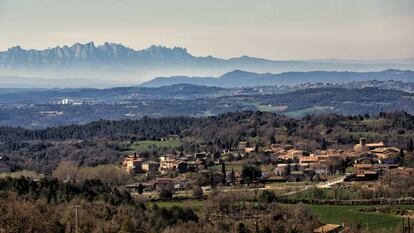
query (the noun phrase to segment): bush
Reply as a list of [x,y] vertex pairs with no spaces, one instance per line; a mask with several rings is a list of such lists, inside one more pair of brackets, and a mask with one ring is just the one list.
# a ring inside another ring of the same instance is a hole
[[267,190],[265,190],[260,194],[259,198],[260,202],[267,203],[272,203],[276,201],[276,196],[274,192]]
[[163,188],[160,190],[159,197],[162,199],[171,199],[173,195],[172,191],[170,190],[172,189],[167,188]]

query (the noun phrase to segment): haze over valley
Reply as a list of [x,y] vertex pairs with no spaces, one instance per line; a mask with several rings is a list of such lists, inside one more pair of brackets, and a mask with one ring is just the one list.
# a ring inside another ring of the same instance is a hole
[[[241,70],[260,73],[276,73],[296,71],[345,71],[362,72],[381,71],[389,69],[414,70],[414,59],[362,60],[339,60],[335,59],[319,60],[273,60],[244,56],[227,59],[210,56],[193,56],[184,48],[179,47],[169,48],[162,46],[153,46],[140,50],[135,50],[118,43],[106,43],[99,45],[90,42],[85,44],[76,43],[68,46],[60,46],[42,50],[27,49],[17,46],[10,48],[6,51],[0,52],[0,84],[6,87],[96,87],[100,88],[104,87],[133,85],[137,85],[159,76],[200,76],[207,77],[218,76],[234,70]],[[278,84],[275,81],[272,85]]]

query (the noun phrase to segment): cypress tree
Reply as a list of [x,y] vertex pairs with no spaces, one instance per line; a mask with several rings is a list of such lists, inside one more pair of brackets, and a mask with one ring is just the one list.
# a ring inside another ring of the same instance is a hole
[[409,142],[407,147],[407,151],[412,152],[414,151],[414,145],[412,137]]
[[223,176],[222,183],[224,185],[226,185],[226,174],[225,163],[223,159],[222,163],[222,167],[221,165],[222,169],[222,172]]
[[143,185],[140,183],[138,186],[138,193],[141,194],[142,194],[144,190],[143,189]]

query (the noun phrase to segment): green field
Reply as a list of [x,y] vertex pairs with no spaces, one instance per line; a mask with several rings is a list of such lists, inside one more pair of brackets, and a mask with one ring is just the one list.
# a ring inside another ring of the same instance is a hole
[[257,111],[268,112],[275,112],[282,111],[288,107],[286,106],[277,106],[261,105],[259,104],[254,106],[259,110]]
[[[394,215],[382,213],[360,212],[359,209],[365,206],[341,206],[319,205],[307,205],[310,211],[318,215],[323,223],[330,223],[337,224],[348,223],[352,224],[359,223],[363,228],[368,227],[368,229],[373,230],[382,229],[387,231],[392,232],[391,230],[397,228],[402,222],[402,218]],[[408,206],[397,206],[399,207],[413,210],[414,206],[410,205]]]
[[316,107],[307,108],[295,111],[290,111],[283,114],[289,117],[298,117],[313,113],[315,112],[327,110],[331,110],[334,108],[330,106],[314,106]]
[[137,141],[132,144],[130,148],[129,152],[141,152],[148,151],[152,149],[159,148],[176,148],[182,145],[182,143],[180,140],[176,139],[170,139],[172,140],[160,141],[154,141],[150,140],[142,141]]
[[[319,217],[322,223],[340,224],[344,223],[354,225],[358,224],[362,227],[371,231],[389,232],[393,232],[402,224],[402,220],[401,216],[384,213],[368,212],[361,212],[360,209],[367,207],[379,207],[377,206],[346,206],[324,205],[305,205],[311,212]],[[149,206],[156,204],[160,207],[170,207],[174,206],[189,207],[202,212],[204,204],[203,201],[193,200],[187,200],[185,201],[168,201],[148,202]],[[414,210],[414,205],[396,205],[390,207],[410,210]],[[296,206],[293,204],[283,204],[281,205],[291,207]]]
[[202,209],[204,205],[202,201],[194,200],[187,200],[185,201],[162,201],[152,202],[148,202],[149,206],[151,206],[155,204],[160,207],[164,207],[169,208],[174,206],[187,207],[192,208],[196,210],[202,210]]

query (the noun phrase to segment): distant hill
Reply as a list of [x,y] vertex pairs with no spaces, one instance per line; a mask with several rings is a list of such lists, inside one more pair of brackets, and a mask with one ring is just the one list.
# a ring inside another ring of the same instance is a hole
[[[398,69],[414,69],[414,63],[412,59],[364,61],[354,60],[317,60],[295,61],[273,60],[244,56],[226,59],[210,56],[195,56],[189,53],[186,48],[177,47],[169,48],[162,46],[151,46],[145,49],[137,50],[115,43],[106,43],[99,45],[90,42],[83,44],[79,43],[69,46],[59,46],[42,50],[26,49],[16,46],[0,53],[0,75],[8,76],[36,77],[57,79],[62,78],[82,78],[90,80],[111,80],[115,83],[140,83],[158,76],[171,76],[179,74],[184,74],[192,76],[214,76],[232,70],[248,70],[253,72],[262,73],[268,72],[277,73],[291,71],[313,71],[317,70],[336,71],[377,71],[391,68]],[[97,83],[86,81],[93,86]]]
[[398,70],[391,69],[378,72],[347,72],[325,71],[301,72],[289,72],[277,74],[267,73],[261,74],[236,70],[225,74],[219,77],[190,77],[184,76],[162,77],[158,77],[141,85],[145,87],[157,87],[182,83],[187,84],[223,87],[245,87],[262,86],[285,85],[312,83],[338,83],[354,81],[365,81],[372,80],[385,81],[389,80],[409,82],[414,82],[414,72],[409,70]]
[[[405,111],[409,113],[414,113],[414,93],[409,93],[397,90],[380,89],[371,87],[353,89],[337,87],[314,87],[277,94],[262,94],[262,88],[251,88],[257,91],[248,93],[203,86],[177,85],[158,88],[116,88],[104,90],[91,89],[71,90],[56,90],[25,92],[17,90],[13,93],[0,94],[0,125],[17,126],[32,128],[43,128],[51,126],[74,124],[82,124],[101,119],[119,120],[124,119],[137,119],[147,116],[154,117],[177,116],[195,116],[199,117],[217,115],[230,112],[245,111],[261,111],[282,114],[292,117],[301,117],[307,114],[315,114],[332,113],[358,115],[371,114],[382,112]],[[64,98],[70,98],[71,104],[63,104],[56,102]]]

